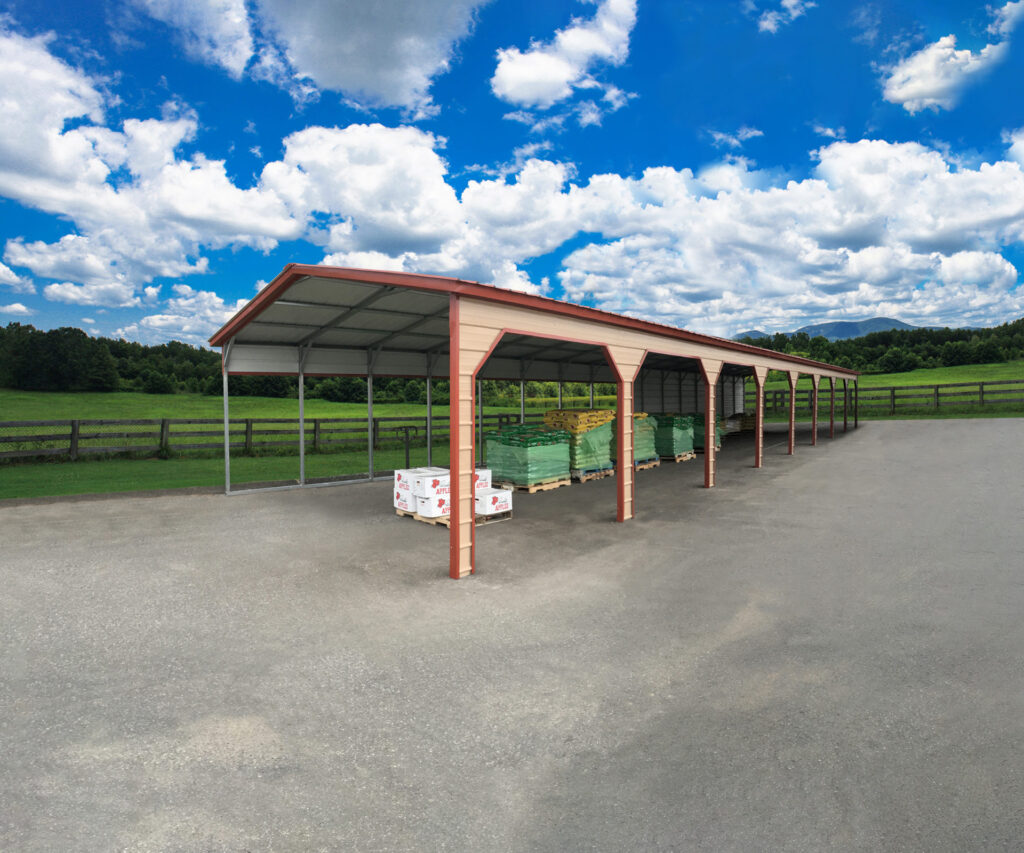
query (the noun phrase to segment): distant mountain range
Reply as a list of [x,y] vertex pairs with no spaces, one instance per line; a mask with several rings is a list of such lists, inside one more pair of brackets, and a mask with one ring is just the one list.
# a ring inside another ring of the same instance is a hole
[[[810,337],[823,336],[830,341],[843,340],[862,336],[874,332],[897,330],[908,330],[927,327],[914,326],[892,318],[878,317],[862,321],[841,321],[829,322],[805,326],[793,332],[784,333],[790,335],[800,332],[807,333]],[[736,334],[733,339],[738,340],[744,337],[758,338],[763,337],[771,337],[771,334],[757,330],[752,330]]]

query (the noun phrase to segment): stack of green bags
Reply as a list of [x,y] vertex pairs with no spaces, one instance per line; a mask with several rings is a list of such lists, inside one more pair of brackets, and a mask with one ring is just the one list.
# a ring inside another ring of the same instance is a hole
[[668,413],[663,413],[652,416],[656,423],[655,447],[659,456],[673,457],[694,451],[695,438],[694,416]]
[[609,422],[587,431],[570,434],[569,444],[570,452],[570,468],[575,472],[590,472],[612,468],[611,455],[612,431],[612,423]]
[[564,430],[547,428],[534,425],[515,425],[485,435],[487,465],[492,470],[492,481],[522,485],[534,485],[543,481],[569,478],[570,460],[569,433]]
[[[697,414],[693,416],[694,422],[694,449],[699,450],[703,450],[705,445],[705,418],[703,414]],[[722,418],[716,418],[715,433],[716,438],[715,445],[716,450],[721,447],[721,438],[723,430]]]
[[[645,413],[638,412],[634,414],[633,433],[634,463],[649,461],[657,456],[655,437],[656,437],[656,425],[654,420]],[[617,459],[617,426],[612,442],[612,457]]]
[[634,419],[633,435],[634,457],[635,462],[647,462],[657,457],[656,442],[656,423],[653,417],[646,416]]

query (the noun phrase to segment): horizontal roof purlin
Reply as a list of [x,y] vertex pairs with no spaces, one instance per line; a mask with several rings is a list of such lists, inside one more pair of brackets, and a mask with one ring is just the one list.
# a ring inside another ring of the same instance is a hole
[[306,277],[365,283],[439,293],[453,294],[583,319],[602,324],[620,327],[655,335],[707,345],[734,352],[769,357],[805,368],[804,373],[816,372],[815,369],[857,377],[859,372],[797,356],[777,352],[746,344],[558,300],[464,280],[432,275],[376,270],[355,269],[313,265],[288,264],[278,276],[209,339],[212,346],[223,346],[268,308],[299,279]]

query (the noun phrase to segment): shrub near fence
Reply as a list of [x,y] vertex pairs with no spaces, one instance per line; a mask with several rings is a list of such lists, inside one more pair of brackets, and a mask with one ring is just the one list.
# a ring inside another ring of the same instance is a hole
[[[940,410],[944,407],[948,409],[959,407],[988,407],[1007,404],[1024,404],[1024,380],[1002,380],[998,381],[886,387],[861,387],[858,391],[858,409],[861,414],[897,414],[901,411]],[[765,393],[765,409],[767,415],[784,415],[788,413],[789,389],[768,389]],[[798,411],[810,412],[812,407],[812,389],[804,388],[796,391],[796,406]],[[830,405],[831,393],[827,387],[819,390],[819,411],[827,411]],[[836,384],[836,406],[839,411],[843,404],[843,389],[841,383]],[[747,408],[753,409],[756,394],[748,388],[745,399]],[[852,382],[849,386],[849,404],[852,411],[854,390]]]
[[[105,420],[26,421],[0,422],[0,459],[59,457],[75,459],[90,455],[164,455],[184,453],[210,453],[223,451],[224,433],[222,419]],[[231,452],[253,455],[298,451],[300,421],[296,418],[247,418],[228,421]],[[312,418],[305,421],[306,451],[325,453],[367,449],[368,425],[366,418]],[[381,417],[373,419],[374,448],[407,448],[426,445],[426,416],[420,417]],[[484,414],[484,431],[492,430],[519,420],[517,413]],[[449,441],[448,416],[433,418],[432,437],[435,444]],[[530,414],[528,420],[540,419],[540,414]]]

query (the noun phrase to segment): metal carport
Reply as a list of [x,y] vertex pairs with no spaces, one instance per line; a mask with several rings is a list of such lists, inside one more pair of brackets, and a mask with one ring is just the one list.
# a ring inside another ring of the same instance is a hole
[[[451,475],[450,576],[458,579],[474,572],[475,532],[472,481],[475,453],[475,387],[478,379],[616,382],[618,415],[617,519],[624,522],[634,516],[635,488],[632,435],[635,388],[644,389],[653,372],[659,372],[664,390],[666,373],[678,375],[679,411],[716,412],[725,377],[753,376],[757,389],[754,467],[762,466],[764,384],[769,368],[787,373],[793,390],[801,373],[813,377],[815,403],[821,378],[829,379],[834,404],[835,380],[857,383],[854,371],[583,306],[458,279],[406,273],[290,264],[209,340],[221,348],[224,380],[226,481],[229,485],[228,374],[270,374],[298,376],[301,420],[304,376],[366,375],[371,408],[373,376],[446,377],[450,380],[450,461]],[[715,483],[714,417],[706,420],[705,486]],[[795,393],[790,396],[789,453],[795,442]],[[683,375],[694,388],[695,407],[684,405]],[[305,444],[300,440],[300,467]]]

